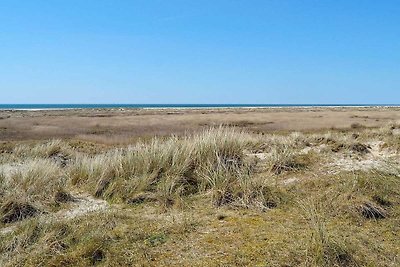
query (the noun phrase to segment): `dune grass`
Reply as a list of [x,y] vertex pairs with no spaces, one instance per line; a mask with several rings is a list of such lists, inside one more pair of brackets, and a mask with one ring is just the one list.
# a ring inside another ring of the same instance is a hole
[[[400,209],[400,169],[395,148],[382,146],[380,151],[364,153],[356,144],[366,145],[381,140],[397,141],[392,126],[383,129],[356,128],[349,131],[256,135],[226,127],[214,128],[186,135],[135,142],[129,146],[88,153],[74,147],[74,141],[68,142],[59,140],[32,144],[17,145],[0,167],[0,213],[2,220],[0,227],[0,266],[272,266],[399,266],[400,244],[398,240]],[[88,194],[94,199],[105,199],[111,208],[95,212],[84,212],[79,216],[54,220],[43,219],[44,215],[71,209],[78,204],[64,205],[61,201],[78,192]],[[383,167],[349,171],[331,168],[338,157],[356,160],[382,160]]]
[[54,208],[56,203],[55,198],[57,193],[65,191],[67,180],[57,164],[55,162],[45,159],[37,159],[26,162],[14,170],[5,173],[4,169],[0,171],[2,174],[0,175],[1,183],[0,192],[1,198],[0,202],[1,212],[1,221],[4,223],[11,222],[35,215],[36,213],[48,211],[50,209]]
[[129,202],[139,193],[151,192],[169,202],[173,203],[173,196],[179,197],[206,191],[213,185],[208,178],[210,173],[216,170],[224,169],[224,172],[240,172],[251,169],[251,163],[244,162],[244,149],[251,149],[257,145],[258,140],[250,135],[240,132],[220,128],[218,129],[205,131],[199,134],[191,135],[182,138],[172,137],[166,141],[155,139],[148,143],[139,143],[126,149],[120,149],[93,157],[82,156],[77,158],[69,169],[69,176],[74,186],[87,186],[94,196],[118,201]]

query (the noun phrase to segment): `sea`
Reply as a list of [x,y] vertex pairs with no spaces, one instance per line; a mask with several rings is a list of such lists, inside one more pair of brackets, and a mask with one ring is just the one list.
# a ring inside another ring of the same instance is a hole
[[184,109],[217,108],[273,108],[296,107],[395,107],[400,106],[399,104],[0,104],[0,110],[52,110],[75,109]]

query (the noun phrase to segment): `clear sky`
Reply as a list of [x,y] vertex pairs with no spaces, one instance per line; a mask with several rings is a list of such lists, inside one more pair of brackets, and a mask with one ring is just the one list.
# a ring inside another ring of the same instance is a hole
[[0,0],[0,103],[233,103],[302,104],[387,103],[400,103],[400,1],[354,0],[187,0],[34,0]]

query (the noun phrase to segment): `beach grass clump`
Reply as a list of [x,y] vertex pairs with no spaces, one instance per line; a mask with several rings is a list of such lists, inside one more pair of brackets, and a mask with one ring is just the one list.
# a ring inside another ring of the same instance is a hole
[[[184,237],[188,232],[193,231],[194,221],[182,215],[176,217],[174,223],[166,223],[163,219],[139,217],[126,211],[124,212],[107,212],[95,213],[65,221],[48,221],[35,218],[21,222],[17,230],[7,234],[0,234],[0,266],[91,266],[97,265],[102,266],[134,266],[138,264],[150,262],[158,255],[157,250],[162,249],[172,236],[176,238]],[[175,246],[169,242],[168,247]]]
[[76,153],[67,143],[61,140],[55,139],[57,140],[52,140],[35,144],[31,144],[27,143],[14,146],[12,157],[7,161],[12,162],[21,162],[38,158],[39,159],[49,159],[57,163],[61,167],[66,167],[70,163],[71,159],[75,157]]
[[331,132],[333,131],[329,131],[327,132],[318,134],[314,134],[310,136],[311,142],[316,145],[328,145],[335,144],[338,140],[342,138],[342,136],[337,133]]
[[396,153],[400,152],[400,123],[398,122],[392,122],[380,128],[371,130],[368,135],[369,137],[373,137],[383,142],[381,146],[381,148],[383,148]]
[[246,165],[244,161],[245,156],[244,149],[251,149],[257,145],[257,140],[250,135],[233,129],[219,128],[215,129],[209,129],[197,134],[187,135],[182,138],[174,137],[164,140],[157,138],[148,143],[139,143],[126,149],[120,149],[92,157],[78,157],[69,169],[69,175],[73,185],[88,186],[95,196],[110,199],[117,199],[128,201],[138,193],[153,192],[163,195],[163,199],[169,199],[168,195],[182,196],[197,193],[200,189],[205,170],[215,168],[219,165],[241,167]]
[[70,150],[69,146],[61,140],[57,139],[56,140],[52,140],[42,144],[39,144],[33,147],[31,151],[32,155],[34,155],[38,157],[42,157],[46,158],[54,156],[58,154],[66,154],[66,155],[71,153]]
[[290,172],[302,170],[306,169],[306,168],[316,161],[312,157],[312,153],[302,154],[292,148],[285,145],[281,145],[272,150],[272,151],[268,156],[266,160],[266,165],[268,166],[268,170],[273,173],[277,175],[285,172]]
[[201,187],[203,192],[211,191],[212,195],[212,201],[215,206],[226,206],[242,208],[254,208],[264,211],[276,207],[284,201],[285,195],[282,190],[279,189],[274,186],[270,179],[264,177],[256,176],[247,169],[234,166],[227,166],[224,164],[220,163],[217,167],[208,169],[203,175],[203,179]]
[[400,128],[400,124],[398,122],[392,121],[380,127],[370,128],[364,129],[363,131],[359,132],[360,136],[361,137],[365,140],[380,140],[384,141],[387,139],[391,139],[396,133]]
[[356,153],[360,155],[364,155],[370,153],[370,148],[369,146],[359,142],[350,142],[346,143],[337,143],[333,145],[330,147],[331,151],[336,153],[341,152]]
[[37,159],[28,161],[14,169],[8,170],[0,170],[1,176],[0,175],[1,182],[0,191],[1,197],[0,201],[2,221],[6,223],[15,221],[37,214],[39,210],[44,211],[52,207],[55,203],[55,197],[58,192],[66,190],[66,178],[56,163],[47,159]]
[[11,235],[4,235],[0,236],[0,255],[1,253],[0,262],[1,266],[36,266],[41,265],[46,261],[48,266],[88,266],[101,262],[96,251],[101,250],[102,245],[106,242],[106,238],[102,232],[106,229],[102,226],[106,223],[103,216],[97,216],[96,220],[89,221],[88,219],[65,222],[48,222],[37,219],[28,220],[24,221],[16,232]]
[[354,177],[355,183],[350,194],[353,200],[355,208],[353,210],[357,212],[363,217],[367,219],[383,219],[390,215],[391,208],[400,204],[399,200],[400,198],[400,185],[399,187],[400,180],[399,176],[389,175],[377,171],[373,171],[366,174],[359,174]]
[[394,175],[386,171],[382,172],[378,170],[372,170],[370,171],[361,171],[354,173],[343,173],[338,175],[334,175],[329,178],[318,179],[301,184],[301,186],[297,189],[306,192],[314,191],[318,196],[318,202],[326,203],[326,213],[332,216],[337,216],[341,218],[347,218],[353,221],[361,222],[365,220],[376,219],[385,219],[391,216],[397,212],[400,202],[399,203],[400,195],[399,176]]
[[356,153],[360,155],[364,155],[370,153],[370,147],[366,144],[362,143],[360,139],[360,135],[356,133],[351,134],[346,132],[330,132],[323,134],[317,134],[313,135],[311,143],[317,146],[320,146],[322,152],[329,153],[333,152],[336,153],[342,152],[343,153]]
[[23,144],[19,145],[14,148],[13,154],[20,157],[33,158],[48,158],[58,154],[63,154],[67,156],[72,153],[71,149],[68,144],[63,141],[58,139],[48,141],[44,142],[32,145],[33,144]]
[[338,234],[328,229],[325,215],[324,215],[322,206],[312,200],[300,201],[300,207],[304,213],[304,217],[308,222],[311,232],[307,253],[309,264],[308,266],[337,266],[341,267],[355,266],[359,266],[354,257],[353,253],[341,239]]
[[[399,176],[388,174],[384,172],[373,170],[374,171],[364,172],[354,174],[349,177],[341,178],[349,180],[343,182],[342,186],[348,189],[343,188],[343,189],[349,202],[356,206],[355,210],[361,212],[362,215],[366,215],[368,210],[372,211],[376,210],[376,214],[380,213],[381,214],[375,217],[385,217],[385,210],[390,208],[392,206],[399,205],[400,193],[400,188],[399,184],[400,180]],[[363,216],[371,218],[374,216]]]
[[291,150],[295,151],[299,151],[304,148],[310,146],[312,139],[307,135],[303,133],[299,132],[295,132],[283,135],[279,134],[272,134],[263,136],[263,139],[260,140],[262,143],[260,147],[261,149],[257,152],[270,152],[277,149],[277,148],[284,147]]

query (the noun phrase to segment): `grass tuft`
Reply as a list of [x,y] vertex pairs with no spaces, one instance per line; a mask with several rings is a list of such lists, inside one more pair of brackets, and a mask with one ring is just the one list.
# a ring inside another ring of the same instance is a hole
[[7,203],[22,203],[35,207],[35,209],[41,210],[52,209],[55,203],[56,194],[62,191],[66,192],[66,177],[56,163],[48,159],[37,159],[35,160],[31,160],[7,170],[3,170],[3,173],[1,177],[2,183],[0,191],[2,196],[0,200],[0,205],[4,205]]
[[311,234],[310,242],[307,254],[310,262],[310,266],[341,266],[345,267],[354,266],[358,266],[358,265],[348,248],[343,242],[339,242],[340,239],[328,230],[326,220],[323,214],[321,205],[312,201],[306,201],[300,202],[300,206],[304,213],[306,219],[309,223]]

